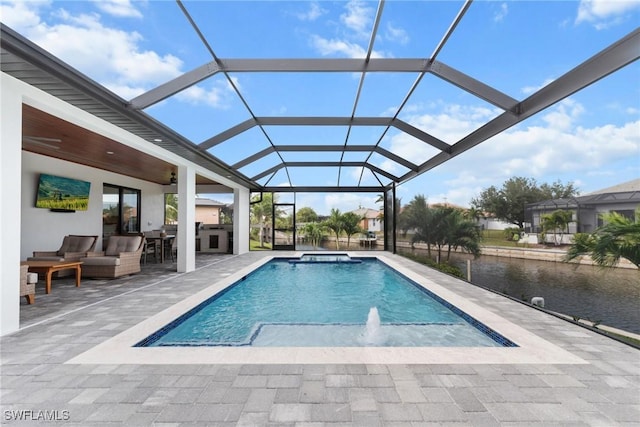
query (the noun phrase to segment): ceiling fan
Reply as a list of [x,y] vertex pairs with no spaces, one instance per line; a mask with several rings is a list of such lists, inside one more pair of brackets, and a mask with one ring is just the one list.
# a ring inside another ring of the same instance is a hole
[[63,141],[58,138],[53,138],[33,136],[23,135],[22,140],[25,143],[41,146],[46,148],[55,149],[61,149],[56,143],[60,143]]

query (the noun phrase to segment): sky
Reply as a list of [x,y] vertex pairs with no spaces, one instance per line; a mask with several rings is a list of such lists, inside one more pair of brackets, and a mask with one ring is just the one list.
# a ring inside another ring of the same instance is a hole
[[[640,178],[640,61],[635,62],[449,161],[399,186],[396,194],[404,205],[420,193],[431,203],[448,203],[467,207],[486,187],[500,186],[513,176],[528,177],[541,183],[573,183],[582,194]],[[127,101],[188,71],[212,61],[211,53],[198,37],[176,2],[112,0],[80,1],[0,1],[0,18],[2,22]],[[525,98],[640,26],[640,1],[474,1],[443,49],[438,53],[437,60],[495,88],[519,101]],[[378,3],[370,1],[183,1],[217,58],[363,58],[366,53]],[[144,110],[196,144],[255,116],[351,116],[361,75],[353,73],[229,73],[229,81],[221,73]],[[451,145],[501,112],[498,108],[434,76],[426,74],[397,117]],[[392,1],[386,1],[371,56],[382,58],[429,58],[463,4],[458,1]],[[416,79],[416,73],[369,73],[365,79],[355,112],[356,116],[387,117],[395,115]],[[380,127],[354,127],[349,136],[348,144],[375,144],[379,139],[383,148],[421,164],[437,153],[436,149],[392,128],[386,135]],[[344,144],[347,132],[341,127],[270,127],[264,129],[275,144]],[[376,194],[297,194],[296,207],[311,206],[320,214],[328,214],[332,207],[348,212],[361,206],[377,209]],[[209,150],[230,165],[270,144],[258,127]],[[285,186],[289,178],[298,185],[336,185],[338,171],[300,170],[291,167],[289,177],[283,171],[259,183]],[[374,175],[359,168],[345,168],[340,174],[340,185],[378,185]],[[240,170],[250,178],[280,161],[270,156]],[[381,169],[401,175],[408,171],[398,164],[376,155],[370,161]],[[317,153],[312,160],[335,160],[336,153]],[[230,203],[231,195],[216,194],[210,197]],[[305,160],[298,154],[288,153],[285,161]],[[361,154],[352,152],[345,160],[362,161]],[[281,202],[293,201],[290,196],[282,196]]]

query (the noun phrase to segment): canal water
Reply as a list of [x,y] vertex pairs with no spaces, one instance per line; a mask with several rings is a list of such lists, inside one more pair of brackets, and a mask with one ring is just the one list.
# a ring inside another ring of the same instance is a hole
[[[482,256],[477,259],[465,254],[451,254],[451,263],[456,265],[466,274],[466,260],[471,259],[471,281],[475,284],[529,302],[532,297],[544,297],[546,309],[593,321],[599,321],[605,325],[640,334],[640,270],[616,268],[603,269],[598,267],[552,262],[488,256]],[[413,250],[415,254],[425,255],[426,251]]]

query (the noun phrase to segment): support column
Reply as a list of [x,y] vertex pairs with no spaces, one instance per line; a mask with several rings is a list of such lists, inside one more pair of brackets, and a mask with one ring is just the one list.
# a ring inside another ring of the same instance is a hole
[[195,270],[195,201],[196,197],[195,172],[194,168],[187,166],[178,166],[178,229],[177,234],[178,244],[177,272],[189,272]]
[[20,296],[19,298],[20,277],[21,207],[21,186],[22,162],[21,158],[22,110],[22,97],[18,87],[12,78],[2,73],[0,76],[2,89],[0,93],[0,114],[2,118],[0,126],[0,299],[0,336],[19,330]]
[[396,193],[397,189],[395,181],[393,184],[392,191],[393,218],[392,239],[393,249],[392,251],[394,254],[397,253],[397,227],[399,216],[399,211],[400,207],[397,203],[397,195]]
[[245,188],[236,188],[234,191],[234,216],[233,223],[234,241],[233,254],[242,254],[249,251],[250,213],[250,191]]

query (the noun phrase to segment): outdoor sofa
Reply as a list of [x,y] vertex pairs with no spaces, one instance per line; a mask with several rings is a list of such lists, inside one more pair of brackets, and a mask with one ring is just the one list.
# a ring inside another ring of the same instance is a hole
[[28,260],[57,261],[77,261],[81,258],[86,256],[86,253],[94,251],[99,236],[81,235],[68,235],[63,238],[62,246],[56,251],[34,251],[33,256],[28,258]]
[[[62,246],[56,251],[34,251],[33,256],[26,259],[29,261],[77,261],[84,257],[89,253],[94,251],[98,240],[98,235],[68,235],[63,238]],[[55,273],[57,278],[74,274],[72,270],[62,270]]]
[[140,263],[145,241],[144,237],[140,235],[113,235],[109,237],[105,251],[101,252],[90,252],[84,257],[80,258],[83,278],[113,278],[136,273],[141,271]]

